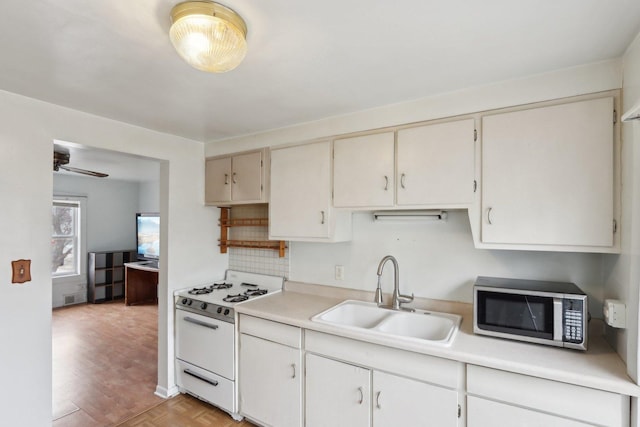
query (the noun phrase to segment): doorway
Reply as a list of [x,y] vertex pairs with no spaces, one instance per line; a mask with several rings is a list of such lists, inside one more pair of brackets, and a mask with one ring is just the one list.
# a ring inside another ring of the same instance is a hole
[[76,257],[80,266],[73,274],[53,278],[53,315],[52,324],[53,354],[53,389],[54,425],[110,425],[128,418],[162,401],[154,392],[158,382],[158,305],[124,306],[124,299],[114,298],[113,302],[87,305],[86,270],[87,252],[134,250],[136,243],[135,213],[140,212],[161,212],[160,199],[161,160],[55,140],[55,147],[67,151],[69,155],[68,167],[109,174],[104,178],[63,170],[55,171],[52,192],[54,200],[65,197],[83,197],[87,200],[81,217],[87,220],[82,233],[86,239],[84,246],[78,245]]

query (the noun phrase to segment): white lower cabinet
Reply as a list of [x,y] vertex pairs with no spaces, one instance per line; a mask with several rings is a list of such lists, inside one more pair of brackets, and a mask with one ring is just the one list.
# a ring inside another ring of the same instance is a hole
[[[263,333],[264,339],[245,333],[240,333],[239,379],[240,413],[263,426],[284,427],[302,427],[302,390],[303,378],[300,342],[300,329],[291,326],[241,315],[240,330],[252,333]],[[249,326],[243,327],[243,321]]]
[[513,427],[548,426],[568,427],[589,425],[615,427],[626,427],[630,425],[630,397],[600,390],[519,374],[467,364],[467,426],[472,427],[481,427],[497,425],[508,425]]
[[308,353],[306,357],[306,427],[323,427],[344,426],[355,427],[432,426],[458,426],[458,395],[456,391],[391,374],[366,368]]
[[377,371],[373,371],[373,427],[411,426],[458,426],[458,394],[455,390],[451,390],[406,378]]
[[395,426],[472,427],[506,426],[515,427],[577,427],[581,426],[630,427],[631,397],[616,393],[474,365],[310,330],[303,330],[297,327],[241,314],[239,318],[240,342],[239,383],[240,413],[261,426],[290,427],[387,427]]
[[306,379],[305,383],[306,395],[306,427],[333,427],[338,426],[363,427],[371,425],[371,385],[370,370],[312,354],[306,354]]

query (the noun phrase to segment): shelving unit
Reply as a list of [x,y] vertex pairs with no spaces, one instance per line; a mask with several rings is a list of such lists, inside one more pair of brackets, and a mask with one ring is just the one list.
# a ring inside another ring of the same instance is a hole
[[284,257],[286,246],[285,241],[260,240],[233,240],[229,239],[229,228],[234,227],[268,227],[268,218],[242,218],[234,219],[230,218],[230,208],[221,208],[221,214],[219,222],[221,230],[221,236],[219,240],[220,253],[227,253],[227,249],[230,247],[268,249],[277,250],[280,257]]
[[135,250],[121,250],[119,251],[88,252],[87,281],[87,301],[93,303],[99,303],[124,298],[125,285],[125,270],[124,263],[133,262],[137,260],[137,255]]

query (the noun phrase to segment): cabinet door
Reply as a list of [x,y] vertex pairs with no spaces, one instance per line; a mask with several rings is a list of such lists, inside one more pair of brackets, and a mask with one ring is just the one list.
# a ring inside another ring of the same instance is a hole
[[484,117],[482,123],[482,212],[481,241],[489,243],[537,244],[609,247],[613,246],[613,168],[614,162],[613,99],[610,97],[500,114]]
[[475,167],[474,119],[464,120],[405,129],[398,131],[397,164],[397,205],[402,206],[442,206],[468,204],[473,201]]
[[302,387],[301,354],[300,350],[241,333],[240,342],[239,377],[240,414],[270,426],[302,426]]
[[385,373],[373,371],[373,427],[382,427],[407,426],[413,425],[420,426],[448,426],[455,427],[458,423],[458,395],[456,391]]
[[497,402],[472,396],[467,396],[467,427],[475,427],[498,426],[507,425],[511,427],[535,427],[539,426],[550,427],[585,427],[591,425],[541,412]]
[[306,358],[306,427],[333,427],[337,426],[366,427],[371,425],[370,412],[370,370],[307,353]]
[[272,150],[271,155],[271,193],[269,207],[270,228],[269,232],[270,238],[295,238],[299,237],[314,238],[329,238],[330,179],[331,154],[329,141]]
[[231,197],[234,202],[245,201],[261,201],[263,189],[262,174],[263,165],[261,152],[255,152],[234,156],[232,158],[232,172],[231,176],[232,188]]
[[205,174],[205,203],[224,202],[231,201],[231,157],[227,158],[209,159],[206,161]]
[[335,207],[389,207],[394,205],[394,132],[385,133],[342,139],[334,141],[334,190],[333,194]]

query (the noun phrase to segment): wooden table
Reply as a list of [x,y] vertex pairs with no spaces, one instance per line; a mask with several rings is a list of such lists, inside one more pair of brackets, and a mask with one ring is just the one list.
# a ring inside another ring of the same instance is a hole
[[144,262],[125,263],[125,305],[131,305],[150,302],[157,303],[158,269],[148,265],[148,262]]

